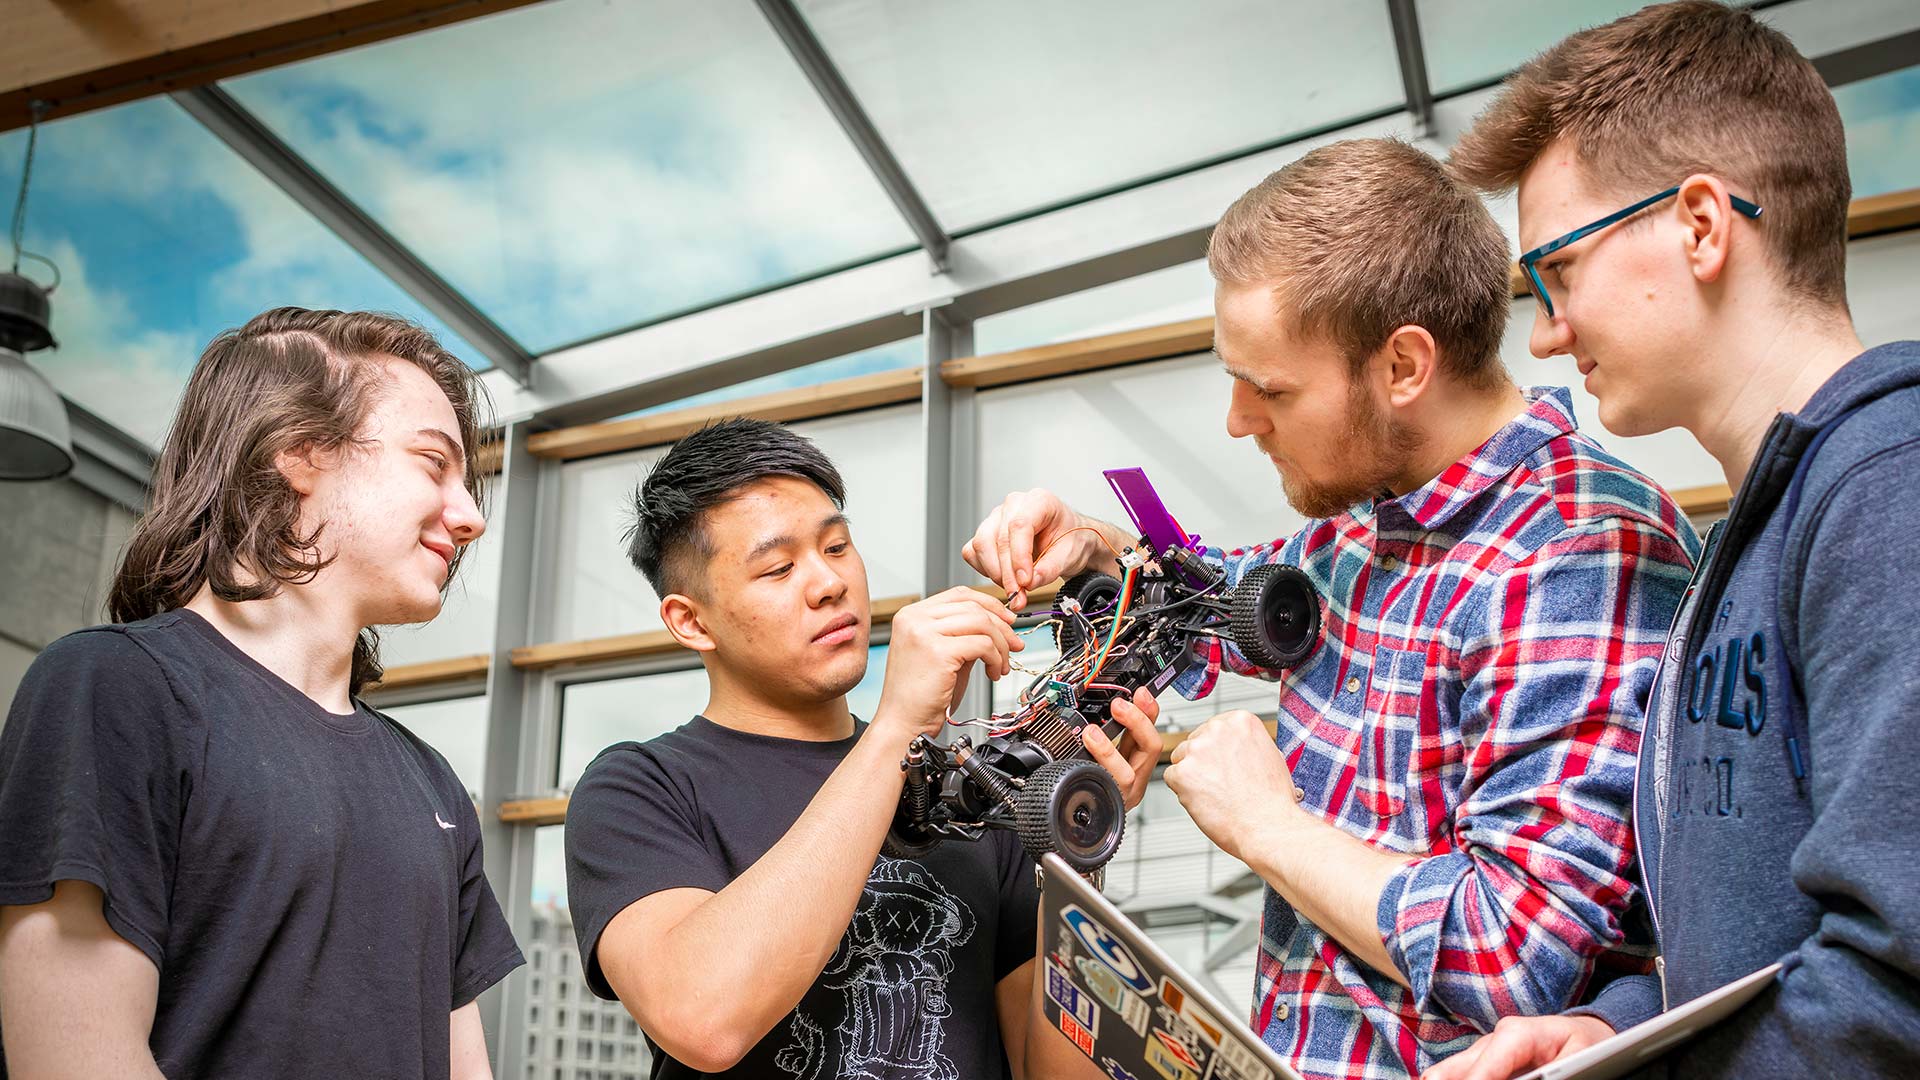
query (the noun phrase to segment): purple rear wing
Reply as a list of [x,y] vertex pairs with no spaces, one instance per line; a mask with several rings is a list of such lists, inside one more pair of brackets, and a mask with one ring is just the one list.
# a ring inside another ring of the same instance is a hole
[[1188,534],[1171,515],[1140,467],[1105,470],[1104,475],[1136,527],[1137,533],[1149,542],[1156,554],[1171,546],[1191,549],[1196,547],[1199,537]]

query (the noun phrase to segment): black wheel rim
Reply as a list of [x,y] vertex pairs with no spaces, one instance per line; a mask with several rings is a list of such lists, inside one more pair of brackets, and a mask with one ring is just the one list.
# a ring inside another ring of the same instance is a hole
[[1097,777],[1082,775],[1070,778],[1060,787],[1055,803],[1055,828],[1062,851],[1081,859],[1097,859],[1111,843],[1114,820],[1109,795]]
[[1277,652],[1283,657],[1302,657],[1312,649],[1318,614],[1318,599],[1310,585],[1289,575],[1276,578],[1268,592],[1263,612],[1263,632]]

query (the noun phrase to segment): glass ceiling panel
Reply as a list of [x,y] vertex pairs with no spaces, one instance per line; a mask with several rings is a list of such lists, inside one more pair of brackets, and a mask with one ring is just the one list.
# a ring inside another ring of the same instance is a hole
[[1404,101],[1386,6],[1380,2],[1330,4],[1301,0],[1056,0],[1045,4],[992,0],[944,4],[902,4],[879,0],[800,0],[799,7],[943,226],[963,230],[1283,140],[1289,136],[1397,106]]
[[1840,87],[1834,91],[1845,127],[1853,195],[1858,198],[1920,187],[1920,67],[1911,67]]
[[334,183],[505,329],[535,353],[914,246],[911,233],[751,0],[653,1],[609,4],[599,0],[556,0],[257,74],[222,85]]
[[[424,323],[457,355],[484,367],[473,348],[427,315],[395,285],[167,98],[156,98],[41,125],[27,209],[25,248],[53,259],[63,280],[50,299],[58,348],[28,358],[67,396],[150,445],[161,441],[190,370],[210,338],[273,306],[390,310]],[[10,217],[28,136],[20,129],[0,135],[0,190]],[[44,265],[28,260],[21,271],[44,283],[52,277]]]
[[1537,54],[1577,30],[1600,25],[1646,5],[1640,0],[1555,0],[1549,3],[1516,2],[1512,0],[1415,0],[1431,88],[1438,97],[1506,75]]

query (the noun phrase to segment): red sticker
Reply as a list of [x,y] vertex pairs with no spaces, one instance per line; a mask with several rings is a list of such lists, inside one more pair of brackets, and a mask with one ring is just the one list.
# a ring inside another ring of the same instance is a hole
[[1093,1056],[1093,1035],[1083,1027],[1067,1012],[1063,1011],[1060,1014],[1060,1027],[1063,1033],[1090,1058]]

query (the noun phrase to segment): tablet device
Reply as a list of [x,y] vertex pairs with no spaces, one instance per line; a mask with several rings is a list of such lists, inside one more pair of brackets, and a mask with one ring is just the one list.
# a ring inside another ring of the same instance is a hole
[[1651,1060],[1724,1019],[1761,993],[1782,969],[1777,962],[1582,1050],[1525,1075],[1521,1080],[1612,1080],[1645,1067]]

